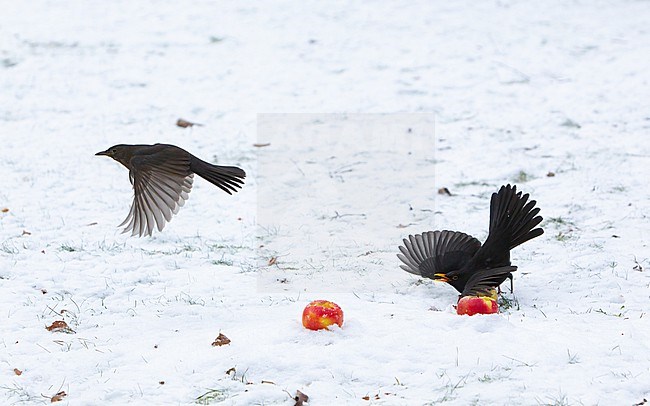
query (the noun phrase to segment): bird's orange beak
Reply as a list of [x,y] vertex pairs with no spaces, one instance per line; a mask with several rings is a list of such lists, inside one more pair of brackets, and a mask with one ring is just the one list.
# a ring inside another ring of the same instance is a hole
[[434,274],[434,281],[449,282],[449,280],[446,274],[438,273],[439,274]]
[[498,294],[497,289],[493,288],[489,290],[489,296],[492,300],[497,301],[498,299]]

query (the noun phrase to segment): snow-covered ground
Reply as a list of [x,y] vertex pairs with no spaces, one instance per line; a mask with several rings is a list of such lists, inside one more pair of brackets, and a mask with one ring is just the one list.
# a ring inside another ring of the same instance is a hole
[[[0,394],[0,404],[47,404],[58,392],[62,404],[293,404],[297,389],[309,396],[311,405],[532,404],[633,405],[650,398],[650,188],[650,110],[650,6],[646,1],[493,1],[271,2],[51,1],[3,1],[0,5]],[[516,289],[499,315],[466,317],[454,314],[457,293],[449,286],[420,280],[398,268],[397,247],[407,235],[440,228],[466,231],[482,240],[486,237],[490,194],[506,183],[514,183],[538,201],[546,234],[513,250]],[[243,191],[231,197],[197,177],[189,200],[163,232],[142,240],[122,234],[116,226],[127,216],[132,194],[127,170],[108,158],[93,155],[115,143],[174,143],[209,161],[240,166],[249,173]],[[320,297],[338,302],[346,313],[344,328],[317,332],[305,330],[299,320],[304,305]],[[45,327],[63,319],[75,333],[51,332]],[[184,129],[174,126],[179,116],[205,125]],[[233,341],[227,346],[210,345],[221,332]],[[437,193],[446,186],[452,196]]]

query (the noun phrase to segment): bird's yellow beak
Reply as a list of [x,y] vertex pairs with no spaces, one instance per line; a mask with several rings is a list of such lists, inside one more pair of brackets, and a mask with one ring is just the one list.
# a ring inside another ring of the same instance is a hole
[[450,281],[446,275],[447,274],[437,273],[439,274],[434,274],[435,281],[448,282]]

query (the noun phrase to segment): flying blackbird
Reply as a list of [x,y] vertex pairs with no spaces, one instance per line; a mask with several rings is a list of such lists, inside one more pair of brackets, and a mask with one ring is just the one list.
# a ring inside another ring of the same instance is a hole
[[528,201],[529,195],[516,191],[516,186],[507,185],[501,187],[498,193],[493,193],[490,205],[490,214],[489,235],[483,245],[475,238],[465,233],[445,230],[441,231],[430,231],[403,239],[404,246],[400,246],[398,257],[405,265],[400,265],[405,271],[424,277],[449,283],[463,296],[489,296],[506,279],[510,279],[512,286],[512,273],[518,268],[510,264],[510,250],[527,241],[543,234],[543,228],[534,228],[542,221],[542,217],[537,215],[541,209],[535,207],[536,201],[532,200]]
[[187,200],[192,186],[194,173],[198,175],[230,194],[239,190],[246,175],[245,171],[237,167],[211,165],[177,146],[165,144],[143,145],[130,145],[120,144],[95,154],[109,156],[129,169],[129,175],[134,191],[134,198],[128,216],[118,227],[126,225],[123,233],[131,231],[133,236],[151,235],[155,224],[160,232],[165,225]]

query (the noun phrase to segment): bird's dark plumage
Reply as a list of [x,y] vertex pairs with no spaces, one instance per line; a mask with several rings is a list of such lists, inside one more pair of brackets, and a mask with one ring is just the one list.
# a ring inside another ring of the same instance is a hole
[[109,156],[129,169],[129,175],[134,191],[134,198],[128,217],[118,226],[126,226],[124,232],[131,231],[133,236],[151,235],[155,225],[160,232],[165,225],[187,200],[192,187],[194,173],[198,175],[230,194],[241,188],[246,174],[242,169],[230,166],[218,166],[205,162],[177,146],[166,144],[142,145],[131,145],[119,144],[96,154]]
[[462,296],[475,295],[486,295],[508,278],[512,280],[512,273],[518,268],[510,264],[510,250],[527,241],[543,234],[543,228],[535,228],[543,219],[538,214],[540,209],[535,207],[537,201],[529,200],[529,195],[517,191],[515,186],[506,185],[500,188],[499,192],[492,195],[490,207],[490,221],[488,237],[483,245],[475,238],[461,232],[449,231],[431,231],[416,235],[403,240],[404,246],[400,246],[398,257],[404,264],[400,267],[408,272],[451,284]]

